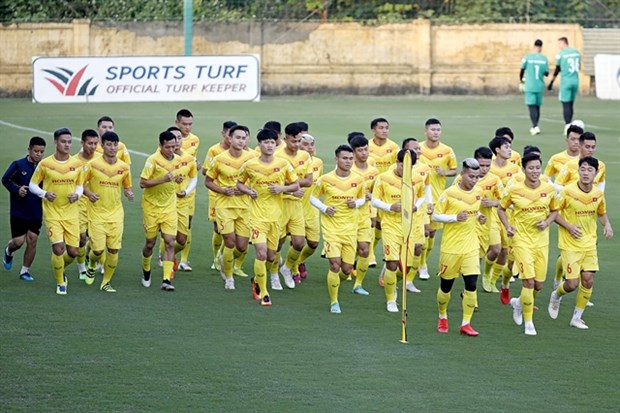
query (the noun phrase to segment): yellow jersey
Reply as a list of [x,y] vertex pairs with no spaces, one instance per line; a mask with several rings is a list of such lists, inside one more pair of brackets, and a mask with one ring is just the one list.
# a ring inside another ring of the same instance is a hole
[[[222,188],[235,187],[239,177],[241,168],[245,162],[257,155],[252,151],[241,151],[241,155],[237,157],[232,156],[229,150],[227,150],[217,156],[212,160],[207,172],[207,176],[217,185]],[[214,193],[214,203],[212,206],[216,208],[240,208],[247,209],[250,204],[250,198],[245,194],[233,196],[229,196],[217,193]]]
[[[304,179],[308,174],[312,172],[311,165],[312,162],[310,154],[306,151],[298,150],[295,155],[290,155],[285,151],[286,146],[283,146],[274,152],[274,156],[285,160],[291,164],[294,172],[298,180]],[[301,202],[301,199],[291,195],[286,194],[282,196],[284,200],[289,201]]]
[[[376,167],[372,166],[367,161],[367,167],[364,169],[358,168],[354,162],[351,171],[360,175],[364,178],[365,182],[365,191],[372,194],[373,189],[376,178],[380,172]],[[365,220],[370,220],[372,215],[373,209],[370,202],[368,202],[360,208],[359,215],[359,220],[360,224],[365,223]]]
[[313,178],[313,182],[311,188],[304,188],[304,195],[302,198],[302,202],[304,214],[304,217],[318,217],[319,211],[314,207],[310,203],[310,197],[312,194],[314,186],[319,178],[319,177],[323,175],[323,161],[317,156],[312,157],[311,168]]
[[184,153],[188,153],[195,158],[197,154],[200,143],[199,137],[192,133],[188,133],[190,134],[186,137],[182,137],[182,144],[181,148]]
[[453,185],[442,192],[437,201],[434,211],[438,214],[456,215],[463,211],[467,211],[467,217],[466,221],[460,222],[452,222],[444,224],[441,246],[441,252],[453,254],[466,254],[479,250],[479,242],[477,233],[478,217],[480,211],[483,192],[480,186],[476,186],[470,191],[462,190],[459,185]]
[[440,142],[436,148],[428,148],[426,141],[425,141],[420,144],[422,152],[419,161],[429,166],[431,170],[430,177],[430,183],[432,191],[433,199],[437,200],[445,188],[446,187],[447,177],[439,175],[436,171],[439,167],[445,171],[455,169],[457,168],[457,162],[455,154],[452,148]]
[[[177,206],[176,198],[177,184],[174,179],[170,181],[152,187],[143,189],[142,202],[141,204],[143,209],[150,212],[155,210],[159,213],[170,212],[176,210]],[[181,158],[175,153],[170,161],[164,157],[158,149],[157,152],[150,156],[146,161],[140,176],[141,178],[149,180],[159,179],[171,172],[175,178],[178,174],[178,170],[181,166]]]
[[393,141],[388,138],[382,145],[378,145],[374,138],[369,140],[368,148],[370,156],[374,160],[375,164],[374,166],[382,173],[388,170],[390,166],[396,163],[398,153],[401,147]]
[[559,227],[558,244],[559,248],[563,250],[574,251],[584,251],[596,249],[597,241],[597,218],[602,215],[606,214],[606,204],[603,192],[594,185],[590,192],[585,192],[580,189],[577,183],[571,183],[562,189],[558,196],[558,206],[560,215],[570,224],[579,226],[582,236],[580,239],[573,238],[567,230],[561,226]]
[[[118,159],[124,162],[129,165],[131,165],[131,159],[130,154],[128,149],[124,143],[119,141],[118,143],[118,147],[117,158]],[[99,142],[96,149],[96,153],[101,154],[103,154],[103,148]]]
[[[395,166],[387,171],[378,175],[375,181],[372,197],[388,204],[401,203],[402,177],[395,174]],[[402,234],[401,216],[400,212],[387,211],[381,210],[381,223],[382,229],[394,234]],[[420,197],[420,189],[423,194],[423,186],[415,182],[412,176],[412,183],[414,186],[414,198]]]
[[122,222],[124,218],[124,212],[121,197],[121,189],[131,188],[132,184],[131,178],[130,167],[125,162],[118,160],[113,164],[108,163],[103,157],[99,157],[89,163],[85,168],[84,181],[85,186],[88,186],[90,191],[98,195],[99,199],[94,203],[90,202],[86,196],[82,196],[87,200],[87,210],[90,223]]
[[579,154],[571,157],[566,150],[559,153],[554,154],[549,160],[545,169],[544,175],[551,178],[557,175],[561,170],[564,165],[568,162],[575,159],[579,159]]
[[[511,179],[517,175],[523,175],[521,167],[509,161],[507,161],[505,165],[501,167],[497,165],[493,160],[491,166],[489,172],[490,173],[496,176],[501,180],[505,188]],[[524,176],[520,178],[524,178]]]
[[[184,191],[188,187],[189,179],[197,177],[197,166],[195,156],[187,152],[183,151],[179,156],[179,166],[176,171],[176,176],[183,176],[183,181],[177,184],[176,192]],[[187,208],[193,202],[197,188],[197,186],[189,195],[179,198],[177,196],[177,206],[180,208]]]
[[[560,185],[565,186],[571,183],[577,182],[579,179],[579,159],[573,159],[566,163],[562,168],[556,179],[555,183]],[[606,166],[604,162],[598,159],[599,165],[598,171],[593,181],[594,185],[597,185],[606,181]]]

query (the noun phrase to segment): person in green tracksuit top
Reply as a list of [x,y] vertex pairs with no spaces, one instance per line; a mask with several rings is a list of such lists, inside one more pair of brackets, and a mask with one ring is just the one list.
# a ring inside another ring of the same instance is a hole
[[534,43],[534,51],[524,56],[521,61],[521,67],[519,79],[522,84],[525,97],[525,103],[528,107],[532,126],[529,133],[533,136],[541,133],[538,124],[540,117],[540,108],[542,105],[545,86],[543,77],[548,76],[548,58],[541,53],[543,42],[538,38]]
[[560,50],[556,56],[556,67],[552,79],[548,86],[548,90],[552,90],[554,81],[560,73],[561,77],[559,95],[559,99],[563,107],[563,115],[566,126],[564,130],[567,130],[572,121],[574,110],[573,108],[579,88],[579,73],[581,61],[581,54],[577,49],[570,47],[566,37],[562,37],[557,40]]

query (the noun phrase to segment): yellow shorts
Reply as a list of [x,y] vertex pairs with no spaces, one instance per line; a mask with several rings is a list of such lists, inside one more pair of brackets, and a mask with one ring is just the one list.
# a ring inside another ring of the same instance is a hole
[[599,270],[597,251],[595,248],[591,250],[581,251],[575,251],[561,250],[561,256],[563,269],[566,279],[577,279],[580,277],[581,271],[595,272]]
[[544,282],[546,278],[549,250],[548,246],[541,247],[525,246],[512,246],[514,257],[513,273],[517,271],[520,279],[535,279],[535,281]]
[[501,228],[503,228],[503,226],[497,219],[493,219],[490,227],[489,234],[489,246],[494,245],[500,244],[502,243],[501,232]]
[[189,235],[189,205],[186,204],[184,207],[177,207],[177,232],[185,235]]
[[365,217],[361,217],[358,221],[357,229],[356,234],[356,242],[363,242],[370,243],[374,238],[374,231],[372,227],[371,219],[367,214]]
[[79,247],[79,224],[78,220],[73,219],[71,220],[45,220],[45,224],[47,228],[49,240],[51,244],[55,244],[63,242],[68,246],[75,247]]
[[215,204],[214,195],[212,195],[211,191],[209,191],[208,202],[208,217],[209,221],[214,222],[216,221],[216,211]]
[[315,242],[320,242],[320,221],[318,213],[311,216],[304,215],[305,231],[305,236],[308,241]]
[[474,250],[466,254],[454,254],[441,252],[439,259],[439,271],[438,275],[442,278],[448,280],[457,278],[461,275],[480,275],[480,267],[478,254],[478,250]]
[[324,232],[324,250],[326,258],[341,258],[342,261],[349,264],[353,264],[355,260],[357,249],[357,241],[355,235],[330,237],[326,238]]
[[280,238],[284,238],[288,234],[295,236],[300,236],[305,237],[305,225],[302,205],[300,201],[286,200],[283,201],[283,208],[281,221],[281,231]]
[[424,211],[420,211],[413,215],[412,231],[410,235],[410,241],[412,244],[419,244],[424,245],[426,239],[424,233],[425,233],[424,226],[425,217],[429,217]]
[[143,225],[146,239],[151,239],[156,238],[159,232],[168,235],[176,236],[177,232],[177,227],[178,221],[176,208],[175,210],[163,212],[151,212],[143,211]]
[[79,205],[79,233],[82,234],[87,232],[89,227],[89,221],[86,206]]
[[194,216],[195,212],[196,198],[196,189],[187,197],[189,198],[188,207],[189,207],[188,212],[189,216]]
[[278,246],[280,235],[280,227],[278,221],[270,222],[263,222],[259,221],[251,223],[250,240],[251,243],[256,244],[266,243],[269,250],[276,251]]
[[430,229],[431,231],[435,231],[439,230],[443,228],[443,223],[437,222],[431,220],[430,223]]
[[404,241],[401,234],[391,230],[387,230],[384,228],[382,232],[382,237],[384,253],[384,261],[400,261],[401,257],[401,251],[404,245]]
[[370,216],[371,220],[372,218],[376,219],[378,214],[377,208],[371,206],[370,209]]
[[216,221],[218,225],[219,233],[223,235],[233,233],[241,237],[249,238],[250,235],[249,216],[247,208],[218,208],[216,212]]
[[94,223],[89,227],[89,236],[91,249],[95,251],[103,251],[105,248],[110,249],[119,249],[121,248],[124,225],[123,221],[114,222]]

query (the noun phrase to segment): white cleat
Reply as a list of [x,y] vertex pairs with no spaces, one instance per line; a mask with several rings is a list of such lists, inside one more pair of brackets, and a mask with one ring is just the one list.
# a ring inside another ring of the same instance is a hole
[[420,267],[418,270],[418,277],[422,280],[427,280],[431,277],[430,276],[428,272],[428,268],[426,267]]
[[235,283],[233,278],[228,278],[225,280],[225,284],[224,288],[227,290],[235,290]]
[[572,328],[573,327],[584,330],[589,328],[583,320],[579,318],[579,319],[572,318],[569,324]]
[[275,273],[277,274],[271,274],[271,289],[274,290],[283,290],[279,277],[279,274]]
[[595,304],[590,301],[588,301],[587,306],[588,307],[593,307],[594,305]]
[[399,312],[399,310],[396,301],[388,301],[387,304],[387,311],[391,313],[395,313]]
[[510,300],[510,303],[513,309],[513,320],[518,326],[522,325],[523,321],[522,307],[520,301],[520,299],[515,297]]
[[537,335],[537,332],[533,323],[534,322],[527,322],[525,323],[525,327],[524,329],[525,335],[533,336]]
[[556,291],[554,290],[551,294],[550,301],[548,307],[548,312],[551,318],[553,319],[557,319],[559,312],[560,304],[562,299],[558,296]]
[[283,277],[286,286],[290,289],[294,289],[295,287],[295,283],[290,269],[284,265],[280,267],[280,271]]
[[406,285],[406,290],[410,292],[416,293],[420,293],[422,291],[415,287],[415,286],[413,282],[407,282]]

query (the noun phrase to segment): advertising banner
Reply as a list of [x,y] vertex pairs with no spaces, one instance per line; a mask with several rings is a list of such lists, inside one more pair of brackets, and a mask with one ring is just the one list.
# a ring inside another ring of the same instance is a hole
[[222,56],[156,56],[124,57],[33,57],[33,101],[39,103],[139,102],[184,101],[260,101],[260,61],[258,55],[224,55]]
[[596,90],[596,95],[599,99],[616,100],[620,100],[620,55],[611,55],[599,54],[594,57]]

